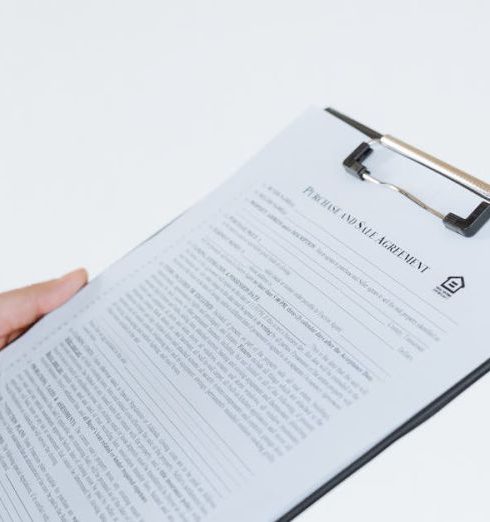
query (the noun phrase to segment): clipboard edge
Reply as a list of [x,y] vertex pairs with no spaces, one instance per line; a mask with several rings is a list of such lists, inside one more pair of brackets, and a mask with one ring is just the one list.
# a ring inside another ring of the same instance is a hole
[[292,520],[318,500],[361,468],[398,440],[428,420],[473,384],[490,371],[490,359],[487,360],[443,393],[389,434],[360,457],[354,461],[343,470],[314,491],[303,500],[275,521],[277,522],[288,522]]

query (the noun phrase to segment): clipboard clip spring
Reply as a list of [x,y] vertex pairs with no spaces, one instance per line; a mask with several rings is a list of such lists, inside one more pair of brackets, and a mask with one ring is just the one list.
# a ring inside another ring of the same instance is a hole
[[[368,181],[395,191],[442,220],[447,228],[466,237],[474,236],[490,218],[490,184],[459,169],[390,135],[384,135],[340,112],[328,106],[325,110],[335,117],[369,137],[371,141],[362,143],[343,161],[343,165],[349,173],[354,175],[363,181]],[[468,217],[464,218],[452,213],[445,215],[426,204],[416,196],[399,186],[386,182],[374,177],[363,163],[366,158],[372,153],[374,144],[383,146],[392,151],[420,164],[481,197],[483,201],[472,211]]]

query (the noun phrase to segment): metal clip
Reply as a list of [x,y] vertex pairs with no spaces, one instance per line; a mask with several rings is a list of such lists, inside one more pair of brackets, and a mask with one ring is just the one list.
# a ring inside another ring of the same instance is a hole
[[[329,107],[327,111],[370,137],[371,141],[362,143],[342,162],[348,173],[354,175],[363,181],[367,181],[395,191],[438,218],[442,220],[447,228],[466,237],[473,237],[490,219],[490,185],[485,182],[430,155],[389,135],[383,135]],[[484,200],[465,218],[459,216],[454,213],[445,214],[431,207],[413,194],[399,186],[381,180],[373,176],[363,162],[373,151],[375,146],[384,146],[390,150],[422,165],[456,183],[479,196]]]

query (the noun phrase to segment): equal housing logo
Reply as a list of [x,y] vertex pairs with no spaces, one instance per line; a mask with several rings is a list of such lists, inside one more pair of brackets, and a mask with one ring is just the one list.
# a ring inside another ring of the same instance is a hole
[[450,276],[443,282],[439,285],[434,288],[434,290],[437,294],[446,299],[450,298],[462,290],[466,287],[465,279],[461,276]]

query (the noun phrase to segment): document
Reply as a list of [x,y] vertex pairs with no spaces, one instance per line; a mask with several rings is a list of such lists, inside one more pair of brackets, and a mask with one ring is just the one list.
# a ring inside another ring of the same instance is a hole
[[[312,107],[225,184],[102,273],[60,309],[50,314],[0,354],[0,521],[266,521],[290,518],[292,510],[490,357],[485,296],[490,289],[488,274],[490,228],[467,240],[445,229],[439,221],[400,196],[347,175],[341,161],[364,139],[360,133],[321,110]],[[369,164],[378,172],[420,175],[422,167],[406,160],[374,154]]]

